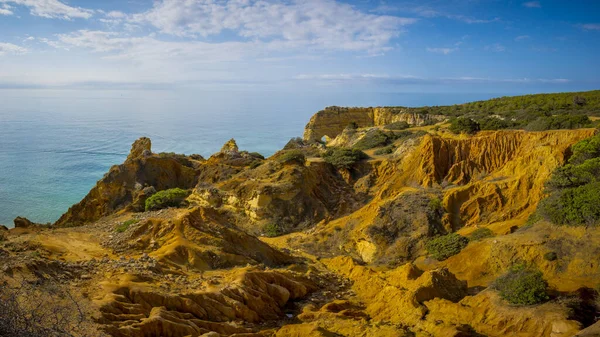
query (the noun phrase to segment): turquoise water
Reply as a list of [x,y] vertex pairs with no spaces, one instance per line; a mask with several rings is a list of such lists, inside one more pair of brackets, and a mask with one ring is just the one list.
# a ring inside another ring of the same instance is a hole
[[133,141],[143,135],[152,138],[154,152],[198,153],[206,157],[219,150],[223,143],[233,137],[242,149],[270,155],[283,146],[292,137],[302,135],[303,129],[312,114],[326,106],[359,106],[398,105],[411,106],[452,104],[498,96],[493,94],[431,94],[347,93],[213,92],[176,93],[161,91],[113,91],[107,92],[59,90],[0,90],[0,224],[11,226],[15,216],[24,216],[36,222],[53,222],[72,205],[84,197],[110,166],[123,162]]

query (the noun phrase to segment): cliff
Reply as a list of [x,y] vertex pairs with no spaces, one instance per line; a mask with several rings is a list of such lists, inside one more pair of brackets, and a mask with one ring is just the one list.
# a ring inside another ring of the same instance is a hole
[[[289,337],[294,336],[522,336],[566,337],[595,331],[600,310],[597,281],[600,277],[600,227],[567,227],[529,219],[546,194],[545,185],[554,170],[567,162],[574,144],[597,133],[595,129],[562,130],[535,132],[512,130],[478,132],[474,135],[453,135],[441,125],[402,131],[410,136],[390,139],[390,151],[375,155],[377,148],[366,150],[370,158],[339,168],[325,161],[327,146],[296,140],[268,159],[239,149],[233,138],[209,158],[152,152],[150,139],[137,139],[124,163],[113,167],[79,204],[74,205],[52,227],[26,225],[10,230],[0,230],[0,298],[11,298],[6,289],[19,289],[24,284],[51,284],[49,291],[40,288],[24,296],[57,306],[49,297],[56,289],[72,292],[81,314],[92,328],[87,336],[205,336]],[[437,116],[408,114],[397,108],[329,108],[312,117],[305,134],[306,141],[338,135],[350,121],[362,127],[379,126],[401,120],[417,126],[438,120]],[[550,288],[546,302],[520,307],[506,302],[494,285],[499,276],[520,265],[535,266]],[[491,236],[468,240],[443,261],[434,259],[427,248],[432,239],[452,232],[469,238],[478,229],[488,229]],[[185,189],[185,199],[148,212],[143,205],[152,194],[174,188]],[[341,137],[327,145],[350,146],[360,137]],[[358,130],[355,135],[365,136],[370,130]]]
[[444,116],[438,115],[420,114],[408,111],[408,109],[391,107],[358,108],[328,107],[312,116],[304,131],[304,140],[311,141],[321,140],[325,136],[332,140],[338,135],[351,123],[355,123],[360,127],[366,127],[381,126],[396,122],[406,122],[410,125],[415,126],[419,126],[430,123],[435,123],[444,120]]

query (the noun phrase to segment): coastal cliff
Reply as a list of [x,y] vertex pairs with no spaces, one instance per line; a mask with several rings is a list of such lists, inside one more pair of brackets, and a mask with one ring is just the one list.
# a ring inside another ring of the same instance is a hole
[[[314,115],[305,130],[304,140],[294,139],[270,158],[240,150],[233,139],[209,158],[152,152],[150,138],[136,140],[125,162],[110,169],[82,201],[70,208],[53,226],[22,225],[10,230],[0,228],[0,279],[9,290],[25,283],[53,285],[52,291],[36,290],[36,296],[58,307],[64,302],[47,300],[57,288],[72,293],[86,324],[70,321],[69,326],[87,327],[86,336],[205,336],[278,336],[532,336],[565,337],[593,330],[600,308],[596,302],[600,265],[595,258],[600,250],[600,228],[592,226],[568,227],[535,217],[538,206],[547,195],[547,183],[556,170],[568,164],[578,143],[597,137],[597,129],[550,130],[535,132],[520,130],[482,131],[471,135],[448,132],[443,116],[409,113],[399,108],[329,108]],[[527,305],[511,304],[497,287],[498,280],[515,266],[534,266],[549,289],[542,301]],[[435,255],[431,243],[446,236],[459,239],[441,246],[452,251],[447,255]],[[398,132],[380,128],[400,120],[414,126]],[[358,124],[351,134],[343,130],[351,122]],[[312,142],[325,136],[331,139],[327,145]],[[486,236],[477,239],[473,233],[485,229]],[[75,312],[72,305],[63,310]]]
[[308,141],[315,141],[320,140],[325,136],[332,140],[338,135],[351,123],[356,123],[358,127],[364,127],[381,126],[397,122],[405,122],[413,126],[419,126],[444,120],[445,116],[414,113],[402,108],[383,107],[369,108],[328,107],[323,110],[313,115],[308,124],[306,125],[303,138]]

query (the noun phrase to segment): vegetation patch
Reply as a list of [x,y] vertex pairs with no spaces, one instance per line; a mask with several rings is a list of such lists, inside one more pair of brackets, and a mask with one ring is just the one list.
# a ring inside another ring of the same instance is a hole
[[357,149],[341,148],[330,148],[324,153],[323,158],[326,162],[331,164],[337,168],[349,169],[353,165],[358,162],[369,157],[362,151]]
[[281,235],[285,233],[284,232],[283,228],[279,225],[274,223],[269,223],[264,226],[263,227],[263,232],[265,236],[270,237],[276,237]]
[[139,222],[139,219],[130,219],[120,224],[115,227],[115,231],[119,233],[125,232],[130,226]]
[[400,121],[385,125],[385,127],[383,128],[390,130],[404,130],[408,128],[410,128],[410,124],[404,121]]
[[456,134],[462,133],[473,134],[479,131],[480,127],[479,123],[474,120],[470,118],[465,118],[462,117],[451,120],[451,124],[449,128],[450,131]]
[[388,144],[394,139],[387,134],[377,129],[372,129],[367,132],[364,137],[359,140],[353,147],[354,149],[363,150],[384,146]]
[[294,163],[302,165],[304,165],[305,161],[306,161],[306,157],[303,151],[298,149],[295,149],[291,150],[286,150],[281,153],[277,158],[278,161],[282,163]]
[[183,204],[189,193],[189,191],[178,188],[174,188],[157,192],[147,199],[145,203],[145,210],[148,211],[161,209],[169,207],[179,207]]
[[544,254],[544,259],[548,261],[553,261],[557,260],[558,257],[556,252],[549,252]]
[[389,145],[385,147],[377,150],[375,151],[374,152],[375,155],[385,155],[390,154],[394,152],[396,148],[394,145]]
[[469,238],[472,241],[477,241],[481,240],[485,238],[493,237],[494,233],[488,228],[484,227],[480,228],[479,228],[472,232]]
[[515,265],[507,273],[499,277],[494,283],[493,288],[497,290],[502,298],[512,304],[517,305],[532,305],[541,303],[546,301],[550,298],[547,293],[547,283],[540,271],[534,268],[528,268],[523,265]]
[[426,248],[429,254],[436,259],[440,261],[446,260],[448,258],[459,253],[464,247],[466,247],[469,241],[467,238],[455,233],[453,233],[446,235],[437,237],[432,239],[426,244]]
[[575,144],[572,148],[573,153],[567,164],[555,170],[546,185],[549,194],[547,198],[541,201],[538,207],[539,215],[554,224],[576,226],[596,226],[600,224],[600,176],[600,134],[592,137]]

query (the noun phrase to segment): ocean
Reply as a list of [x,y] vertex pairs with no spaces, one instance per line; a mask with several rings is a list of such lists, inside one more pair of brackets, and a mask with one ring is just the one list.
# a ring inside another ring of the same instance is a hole
[[259,152],[267,156],[282,148],[291,137],[302,136],[304,126],[312,115],[326,106],[413,106],[453,104],[502,96],[497,94],[423,94],[405,93],[247,92],[238,91],[228,92],[177,92],[157,90],[130,91],[0,89],[0,224],[12,227],[15,216],[24,216],[35,222],[43,223],[55,221],[73,204],[81,200],[110,167],[124,161],[134,140],[144,135],[152,139],[154,152],[198,153],[206,157],[219,150],[228,139],[235,138],[240,149]]

